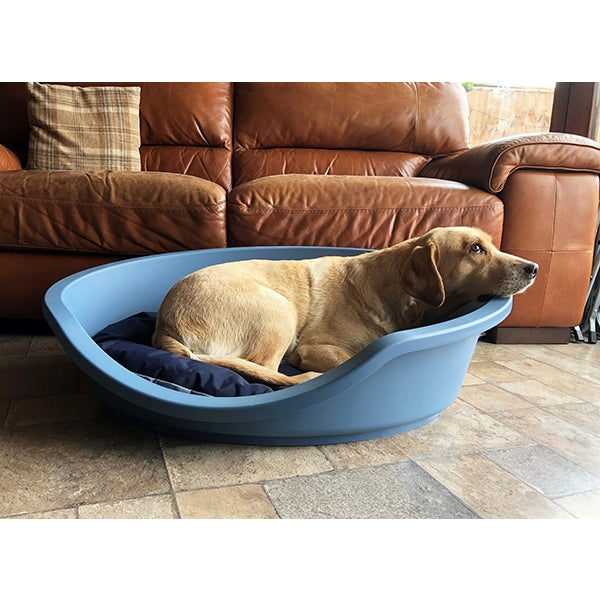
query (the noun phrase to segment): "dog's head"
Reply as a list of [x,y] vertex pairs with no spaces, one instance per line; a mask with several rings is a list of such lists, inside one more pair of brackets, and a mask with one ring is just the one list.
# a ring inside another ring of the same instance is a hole
[[403,269],[402,280],[403,288],[412,296],[432,306],[438,307],[451,298],[466,302],[482,297],[499,296],[503,297],[521,293],[533,283],[538,271],[538,264],[500,251],[493,244],[489,235],[478,229],[466,227],[444,227],[434,229],[413,241],[412,249]]

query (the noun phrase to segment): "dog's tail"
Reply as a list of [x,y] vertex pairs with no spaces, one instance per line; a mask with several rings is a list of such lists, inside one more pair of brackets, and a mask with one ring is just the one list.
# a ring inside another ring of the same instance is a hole
[[192,354],[192,358],[204,362],[228,368],[240,374],[252,382],[259,382],[279,388],[299,384],[314,378],[321,374],[316,372],[307,372],[289,376],[259,364],[240,358],[234,357],[203,355]]
[[153,336],[153,347],[185,357],[227,368],[239,373],[251,382],[260,382],[278,388],[299,384],[314,378],[321,374],[317,372],[307,372],[289,376],[267,367],[238,357],[203,355],[191,352],[189,348],[175,338],[164,334],[159,336]]

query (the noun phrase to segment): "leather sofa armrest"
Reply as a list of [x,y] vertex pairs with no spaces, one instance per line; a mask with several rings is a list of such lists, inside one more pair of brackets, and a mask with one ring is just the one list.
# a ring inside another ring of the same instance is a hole
[[22,170],[22,166],[19,160],[15,154],[10,150],[4,146],[0,145],[0,172],[7,171]]
[[518,169],[527,169],[600,173],[600,144],[591,139],[576,135],[559,133],[541,133],[510,136],[478,145],[460,154],[433,160],[422,169],[418,176],[457,181],[495,194],[502,191],[509,176]]

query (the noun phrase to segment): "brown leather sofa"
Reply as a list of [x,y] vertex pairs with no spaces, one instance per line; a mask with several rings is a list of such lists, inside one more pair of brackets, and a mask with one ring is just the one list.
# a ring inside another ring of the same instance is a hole
[[140,119],[142,172],[27,171],[29,132],[25,83],[0,83],[0,270],[3,282],[0,298],[0,317],[39,318],[44,291],[54,282],[75,271],[115,260],[154,253],[238,245],[326,245],[380,248],[423,233],[435,226],[468,225],[486,229],[500,248],[538,262],[541,268],[535,286],[515,299],[513,311],[497,331],[497,341],[568,341],[570,328],[580,323],[591,270],[599,197],[600,145],[584,137],[555,133],[515,136],[468,149],[468,109],[466,93],[457,83],[155,83],[141,83]]

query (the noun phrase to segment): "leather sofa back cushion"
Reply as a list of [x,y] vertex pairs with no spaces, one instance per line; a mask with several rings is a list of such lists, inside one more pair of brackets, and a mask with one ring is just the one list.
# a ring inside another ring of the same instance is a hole
[[234,126],[235,138],[234,185],[268,175],[288,173],[358,175],[416,175],[431,157],[451,154],[468,148],[468,107],[466,93],[461,84],[453,83],[237,83],[235,87]]
[[[79,83],[71,82],[66,85],[90,86],[109,85],[141,87],[140,111],[141,161],[143,170],[162,171],[192,175],[213,181],[226,189],[231,188],[232,115],[233,89],[232,83],[189,83],[183,82],[167,83],[159,82]],[[27,149],[29,137],[26,84],[14,82],[0,83],[0,95],[3,109],[0,113],[0,140],[17,155],[23,164],[27,164]]]

